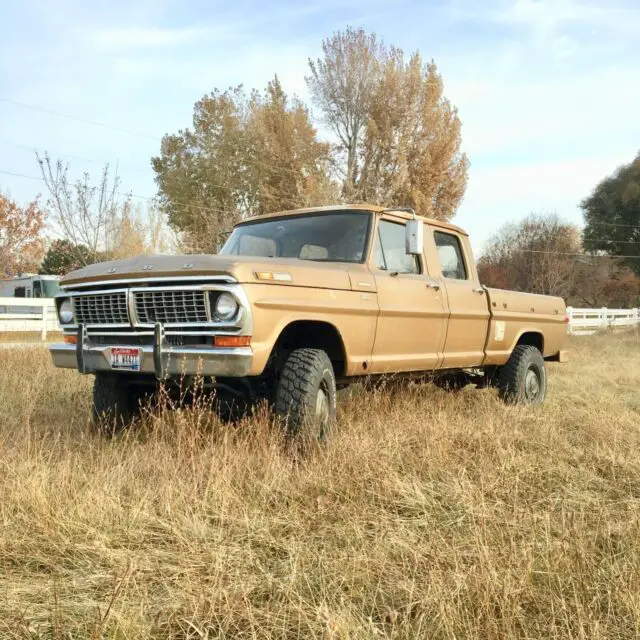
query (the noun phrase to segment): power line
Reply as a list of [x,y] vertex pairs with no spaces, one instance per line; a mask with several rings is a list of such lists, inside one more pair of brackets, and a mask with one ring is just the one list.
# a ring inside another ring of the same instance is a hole
[[[161,142],[163,138],[140,132],[115,126],[97,121],[89,120],[82,117],[55,111],[5,98],[0,97],[0,102],[4,102],[12,105],[69,119],[104,128],[113,130],[132,135],[146,138]],[[251,165],[271,169],[277,168],[280,171],[287,172],[299,178],[301,172],[287,167],[276,167],[272,164],[267,162],[261,162],[256,159],[245,159],[245,163]]]
[[[9,104],[23,108],[80,122],[91,125],[157,141],[162,141],[161,137],[128,129],[81,117],[52,110],[45,108],[16,101],[11,99],[0,97],[0,101]],[[592,222],[587,225],[594,226],[608,226],[635,229],[640,229],[640,225],[628,225],[616,223]],[[255,160],[250,160],[246,162],[255,166],[267,167],[273,170],[273,165]],[[286,167],[278,167],[280,171],[288,172],[296,176],[300,176],[300,172]],[[214,183],[210,183],[220,188],[234,190],[227,186]],[[209,210],[224,213],[220,210],[202,208],[202,210]],[[146,169],[131,168],[131,170],[142,171],[146,171]],[[28,176],[21,176],[18,174],[12,174],[20,177],[35,179]],[[12,175],[10,172],[0,171],[0,173]],[[85,159],[82,161],[97,162],[99,161]],[[182,206],[193,206],[185,203]],[[16,145],[15,146],[23,147],[26,145]],[[74,158],[74,156],[68,156],[67,157]]]
[[23,108],[48,114],[63,118],[80,122],[91,125],[124,133],[157,141],[161,140],[156,136],[134,131],[116,126],[56,111],[0,97],[0,101],[9,104]]
[[[552,255],[560,255],[579,258],[598,258],[621,259],[640,259],[640,255],[597,255],[580,253],[564,252],[524,249],[519,249],[517,252]],[[224,210],[210,207],[204,207],[185,203],[176,202],[176,204],[188,207],[195,208],[196,210],[226,214],[230,212]],[[43,178],[19,173],[0,170],[0,174],[2,174],[29,179],[47,183]],[[132,193],[117,192],[117,196],[130,197],[147,201],[154,201],[156,197],[143,196]]]
[[561,252],[538,250],[522,249],[518,249],[514,252],[520,252],[540,254],[560,255],[584,258],[612,258],[616,259],[620,258],[629,259],[640,259],[640,255],[598,255],[579,253]]
[[[100,160],[93,158],[82,157],[55,151],[56,156],[89,163],[103,165],[111,163],[106,160]],[[27,150],[38,153],[38,147],[30,145],[21,144],[0,139],[0,145],[4,145]],[[148,171],[148,168],[126,166],[122,165],[117,160],[117,166],[119,170],[142,172]],[[45,154],[47,150],[43,147],[39,147]]]
[[[225,214],[229,214],[229,210],[226,210],[213,207],[207,207],[200,205],[173,200],[172,203],[183,207],[197,211],[206,212]],[[145,196],[133,193],[134,192],[116,192],[116,195],[126,198],[128,197],[151,202],[157,199],[155,196]],[[4,170],[0,170],[0,174],[4,174],[8,175],[42,182],[47,184],[47,181],[41,177],[37,177],[19,173],[11,172]],[[304,205],[305,203],[300,200],[292,200],[291,203],[298,205]],[[222,188],[231,189],[228,187],[221,187]]]
[[[266,167],[270,169],[276,168],[281,171],[290,173],[297,177],[301,176],[300,172],[286,167],[276,167],[271,164],[254,160],[248,160],[247,162],[256,166]],[[90,158],[85,158],[61,153],[57,153],[58,156],[65,157],[91,163],[105,165],[109,162]],[[37,153],[37,149],[31,146],[0,140],[0,144],[31,150]],[[233,187],[208,180],[207,185],[232,192],[236,191]],[[127,171],[132,171],[145,172],[149,169],[140,167],[129,167],[118,164],[118,169],[123,169]]]
[[[588,258],[611,258],[640,259],[640,256],[632,255],[593,255],[577,253],[536,250],[520,249],[520,252],[540,254],[561,255]],[[228,210],[219,209],[214,207],[207,207],[179,201],[173,201],[174,204],[198,211],[215,213],[228,214]],[[156,196],[145,196],[129,192],[117,192],[116,194],[122,197],[129,197],[150,202],[156,200]],[[0,174],[4,174],[8,175],[47,183],[42,177],[37,177],[19,173],[0,170]],[[630,242],[627,244],[640,244],[640,242]],[[297,204],[304,204],[301,201]]]
[[584,224],[587,226],[607,226],[620,227],[625,228],[640,229],[640,225],[628,225],[617,223],[595,222],[588,222]]
[[24,174],[13,172],[8,171],[4,170],[0,170],[0,174],[3,174],[15,177],[17,177],[34,180],[44,182],[42,178],[31,176]]

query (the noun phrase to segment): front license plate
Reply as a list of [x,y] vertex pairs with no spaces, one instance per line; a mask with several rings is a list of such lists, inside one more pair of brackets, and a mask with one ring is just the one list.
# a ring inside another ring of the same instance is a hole
[[141,370],[141,361],[142,349],[138,348],[124,347],[111,347],[110,352],[110,360],[111,368],[116,370],[139,371]]

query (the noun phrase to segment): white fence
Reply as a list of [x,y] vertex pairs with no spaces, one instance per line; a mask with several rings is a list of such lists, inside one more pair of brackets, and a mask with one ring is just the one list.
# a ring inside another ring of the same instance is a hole
[[40,332],[42,340],[45,340],[48,331],[60,331],[53,299],[21,298],[0,298],[0,332]]
[[640,323],[640,311],[638,308],[632,309],[611,309],[603,308],[599,309],[579,308],[568,307],[567,312],[569,319],[569,333],[573,335],[590,335],[595,333],[600,330],[612,330],[633,327],[637,327]]

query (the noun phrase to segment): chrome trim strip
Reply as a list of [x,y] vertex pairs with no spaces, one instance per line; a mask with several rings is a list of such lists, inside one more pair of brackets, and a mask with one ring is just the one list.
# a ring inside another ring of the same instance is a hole
[[77,292],[73,291],[62,293],[57,294],[54,299],[63,298],[70,298],[79,296],[100,295],[106,295],[118,293],[125,293],[130,289],[126,288],[120,288],[116,289],[111,289],[93,290],[89,292]]
[[137,326],[138,322],[137,309],[136,310],[134,291],[133,289],[127,289],[127,302],[130,324],[133,326]]
[[212,313],[211,302],[212,298],[210,290],[204,290],[205,308],[205,312],[208,322],[210,323],[214,321]]
[[[165,335],[186,336],[203,336],[226,335],[244,335],[232,330],[222,331],[213,331],[209,330],[205,331],[185,331],[175,330],[173,331],[165,331]],[[109,336],[114,337],[129,336],[133,337],[140,336],[151,336],[154,332],[149,330],[137,331],[119,331],[115,332],[97,331],[87,331],[89,337],[98,336]],[[72,332],[64,332],[68,335],[77,335],[76,332],[70,331]]]
[[231,284],[239,282],[231,276],[191,276],[146,277],[128,279],[120,279],[104,280],[92,282],[83,282],[60,285],[60,289],[65,292],[70,288],[99,286],[106,285],[123,284],[147,282],[170,282],[199,281],[209,281],[213,283],[217,282]]

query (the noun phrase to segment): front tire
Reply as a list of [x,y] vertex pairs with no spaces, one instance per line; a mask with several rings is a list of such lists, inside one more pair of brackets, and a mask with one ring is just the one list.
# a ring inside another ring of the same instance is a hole
[[509,404],[522,404],[536,406],[542,404],[546,396],[547,384],[547,378],[544,360],[542,355],[536,347],[529,345],[518,345],[514,349],[507,363],[501,367],[498,376],[498,388],[500,397]]
[[127,379],[117,374],[97,372],[95,376],[92,400],[92,426],[94,430],[102,435],[113,435],[121,431],[130,424],[133,419],[139,414],[140,402],[144,395],[141,388],[131,385]]
[[298,349],[291,352],[281,372],[276,391],[275,413],[286,421],[287,433],[302,443],[309,444],[325,441],[336,417],[336,385],[334,369],[328,356],[324,351],[317,349]]

